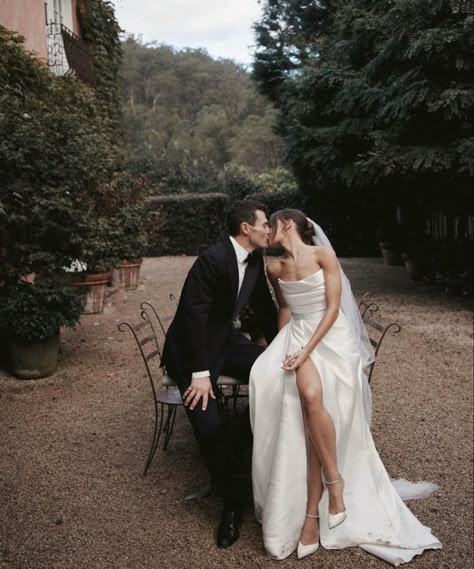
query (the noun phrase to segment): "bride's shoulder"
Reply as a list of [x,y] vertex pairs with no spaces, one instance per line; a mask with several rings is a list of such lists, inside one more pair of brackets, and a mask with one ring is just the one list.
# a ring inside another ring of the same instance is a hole
[[336,254],[333,248],[329,247],[317,246],[313,249],[315,249],[315,255],[319,264],[322,264],[330,262],[334,262],[337,258]]
[[315,260],[319,263],[319,259],[322,257],[323,258],[327,257],[334,253],[333,249],[329,247],[325,247],[317,245],[310,245],[312,246],[308,246],[308,253],[313,256]]
[[268,264],[266,268],[268,274],[272,277],[277,278],[280,276],[282,268],[282,263],[280,259],[275,259],[268,263]]

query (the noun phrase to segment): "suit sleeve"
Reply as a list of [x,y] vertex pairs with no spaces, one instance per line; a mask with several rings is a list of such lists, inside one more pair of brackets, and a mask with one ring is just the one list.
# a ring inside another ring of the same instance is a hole
[[184,295],[182,293],[182,305],[186,334],[190,351],[187,355],[193,371],[209,370],[210,366],[208,351],[208,336],[207,327],[210,308],[214,300],[220,271],[218,261],[212,255],[204,253],[195,261],[188,275],[185,286]]
[[278,332],[277,311],[274,301],[270,292],[265,273],[263,264],[263,260],[260,260],[259,274],[256,285],[250,299],[250,303],[254,311],[260,328],[263,332],[267,343],[271,342]]

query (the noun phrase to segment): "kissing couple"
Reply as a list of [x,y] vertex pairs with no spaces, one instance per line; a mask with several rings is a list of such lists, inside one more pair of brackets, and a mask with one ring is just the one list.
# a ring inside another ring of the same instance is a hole
[[[256,518],[261,522],[265,551],[274,559],[284,559],[296,551],[299,559],[315,553],[319,547],[335,549],[357,546],[396,566],[409,561],[426,549],[441,549],[441,544],[410,511],[396,491],[375,448],[370,431],[371,399],[364,368],[374,360],[374,353],[351,292],[350,285],[323,230],[297,209],[283,209],[268,216],[265,206],[250,199],[234,203],[228,215],[229,238],[201,253],[187,275],[176,313],[166,336],[162,364],[178,384],[189,420],[216,489],[223,501],[223,510],[217,533],[217,547],[228,548],[238,539],[244,495],[238,449],[221,421],[216,394],[218,375],[227,375],[249,384],[250,421],[253,433],[252,482]],[[249,303],[267,343],[266,349],[251,341],[240,329],[240,312]],[[282,249],[282,255],[265,268],[260,250],[269,247]],[[276,306],[268,285],[272,285]]]

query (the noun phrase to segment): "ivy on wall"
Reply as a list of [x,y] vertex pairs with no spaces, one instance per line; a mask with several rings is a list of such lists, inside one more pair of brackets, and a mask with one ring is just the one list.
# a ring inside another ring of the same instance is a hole
[[87,43],[92,57],[96,79],[96,95],[98,99],[105,107],[111,119],[117,124],[119,120],[121,103],[120,101],[119,77],[122,61],[122,49],[120,39],[121,29],[116,19],[113,4],[108,0],[80,0],[78,4],[78,17],[83,38]]

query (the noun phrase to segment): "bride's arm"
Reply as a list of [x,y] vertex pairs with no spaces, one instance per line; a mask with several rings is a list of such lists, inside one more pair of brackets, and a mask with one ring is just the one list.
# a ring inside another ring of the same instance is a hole
[[267,266],[267,274],[278,304],[278,330],[281,330],[288,322],[291,316],[291,312],[290,308],[286,302],[281,291],[278,281],[278,273],[275,267],[276,263],[272,263]]
[[332,249],[326,248],[321,248],[318,257],[318,261],[324,272],[324,276],[326,296],[326,308],[325,313],[309,342],[296,353],[287,355],[283,364],[284,369],[289,370],[296,370],[304,362],[337,320],[339,313],[342,286],[341,281],[339,264],[336,255]]

